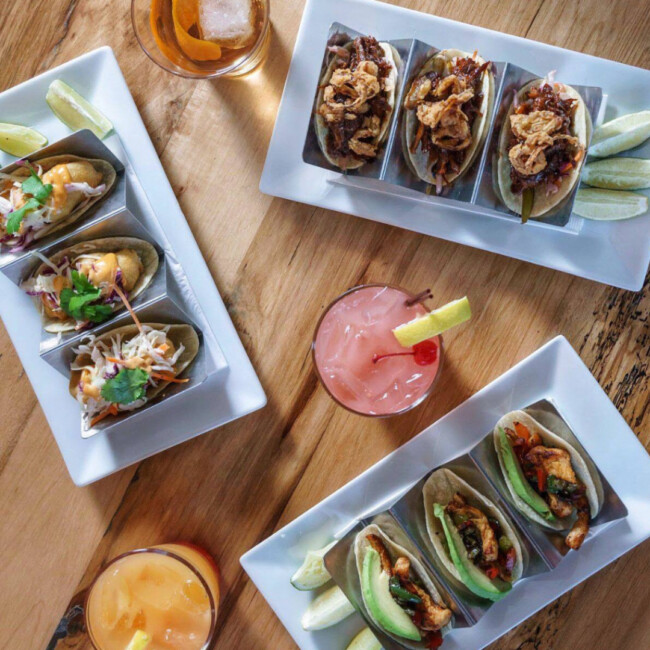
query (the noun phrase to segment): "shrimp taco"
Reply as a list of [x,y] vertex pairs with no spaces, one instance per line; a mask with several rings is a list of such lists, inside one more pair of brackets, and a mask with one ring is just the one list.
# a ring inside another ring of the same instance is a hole
[[141,239],[126,237],[112,237],[84,242],[65,248],[48,258],[36,252],[42,262],[21,286],[28,294],[37,298],[43,318],[43,326],[46,331],[56,333],[77,330],[105,321],[118,311],[124,308],[127,300],[132,300],[146,289],[156,273],[159,262],[158,253],[153,245]]
[[494,430],[494,443],[502,474],[515,506],[530,520],[548,528],[559,530],[571,529],[564,540],[570,549],[579,549],[589,531],[590,521],[598,515],[604,500],[603,488],[596,469],[562,436],[545,427],[524,411],[513,411],[500,419]]
[[509,592],[513,584],[522,577],[524,564],[521,545],[517,534],[505,514],[490,500],[449,469],[443,468],[433,472],[422,488],[427,529],[435,551],[442,564],[455,579],[463,583],[477,596],[492,601],[500,600]]
[[438,52],[424,64],[413,81],[404,101],[403,141],[404,145],[404,154],[412,169],[419,178],[434,185],[438,195],[469,169],[480,149],[485,137],[494,96],[494,76],[490,65],[476,53],[470,54],[454,49]]
[[112,417],[139,409],[162,393],[165,388],[172,383],[186,383],[190,379],[179,376],[193,363],[199,349],[199,336],[191,325],[141,324],[137,322],[111,330],[99,336],[89,335],[75,350],[77,356],[71,365],[70,393],[81,405],[85,430],[91,428],[106,417]]
[[29,246],[32,242],[61,229],[76,221],[94,205],[109,193],[115,182],[117,172],[107,160],[87,159],[72,155],[57,155],[38,160],[32,163],[25,162],[8,174],[0,173],[0,244],[9,247],[12,252],[18,252]]
[[414,648],[430,648],[439,646],[442,638],[452,628],[452,611],[447,607],[438,591],[420,563],[411,553],[391,540],[378,525],[372,524],[363,529],[356,537],[354,546],[364,605],[369,615],[375,624],[405,647]]
[[396,100],[399,54],[389,43],[381,43],[371,36],[360,36],[343,46],[332,46],[328,48],[332,56],[320,84],[316,103],[315,128],[319,145],[329,163],[343,170],[352,170],[376,159],[387,136],[390,122]]
[[567,197],[578,182],[586,151],[590,121],[585,104],[578,92],[570,86],[545,79],[538,79],[529,83],[517,92],[501,128],[498,147],[498,159],[496,169],[498,189],[504,202],[508,208],[522,217],[522,222],[545,215],[558,205]]

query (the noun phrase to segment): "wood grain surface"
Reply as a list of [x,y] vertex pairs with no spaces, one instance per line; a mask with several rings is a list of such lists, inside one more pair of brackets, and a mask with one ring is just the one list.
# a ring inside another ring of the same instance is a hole
[[[650,447],[649,373],[650,353],[650,283],[639,294],[621,291],[522,262],[335,213],[262,195],[257,188],[303,7],[302,0],[272,0],[272,50],[263,71],[246,81],[191,82],[169,75],[152,64],[139,49],[130,25],[129,0],[7,0],[1,3],[0,91],[103,44],[112,46],[186,216],[270,399],[266,409],[166,452],[81,490],[72,484],[40,408],[4,328],[0,328],[0,550],[0,647],[12,650],[44,648],[73,595],[85,586],[107,559],[132,548],[181,539],[192,540],[210,550],[222,569],[225,591],[219,616],[217,648],[293,648],[292,640],[239,566],[240,555],[363,471],[553,337],[564,333],[646,447]],[[446,336],[448,365],[434,396],[408,415],[388,420],[363,419],[336,407],[316,381],[309,353],[312,331],[322,308],[345,288],[370,280],[397,283],[415,291],[431,286],[437,304],[468,294],[476,313],[471,323]],[[483,0],[398,0],[403,6],[650,68],[650,7],[647,0]],[[646,543],[562,597],[494,644],[493,648],[650,648],[650,546]]]

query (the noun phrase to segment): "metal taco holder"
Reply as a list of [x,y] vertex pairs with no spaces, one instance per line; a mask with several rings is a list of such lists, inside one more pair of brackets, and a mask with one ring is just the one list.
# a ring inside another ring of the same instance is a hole
[[[535,74],[508,62],[491,61],[495,80],[494,97],[482,142],[475,159],[465,173],[438,197],[430,185],[416,176],[404,154],[403,119],[403,101],[410,84],[426,60],[445,47],[434,46],[416,39],[387,40],[403,57],[399,73],[397,99],[386,140],[377,159],[357,169],[344,172],[330,164],[321,151],[315,134],[314,119],[310,120],[303,151],[303,161],[330,171],[336,171],[339,175],[328,181],[350,187],[401,196],[410,201],[426,202],[482,216],[520,222],[520,216],[508,210],[501,200],[493,178],[496,150],[502,122],[512,100],[512,90],[546,74]],[[577,181],[571,193],[546,216],[529,220],[526,226],[561,229],[576,235],[582,226],[582,220],[571,218],[571,211],[579,184]],[[592,122],[596,123],[603,101],[601,88],[569,84],[581,94]],[[337,43],[336,38],[347,41],[362,34],[338,22],[330,25],[327,44]],[[318,87],[330,56],[325,47],[322,71],[317,82],[313,111],[317,109]],[[588,133],[588,145],[593,129]],[[444,46],[454,47],[452,43]]]
[[[341,537],[324,558],[326,567],[335,582],[344,592],[386,649],[403,647],[376,627],[365,611],[363,604],[353,550],[355,536],[368,524],[377,523],[398,543],[407,548],[420,560],[454,613],[454,628],[474,625],[496,604],[476,597],[444,568],[437,558],[427,533],[422,493],[424,483],[433,472],[443,467],[452,470],[492,501],[502,511],[518,534],[524,556],[524,571],[520,581],[554,570],[569,550],[564,543],[565,532],[552,531],[530,521],[515,508],[501,474],[491,431],[468,452],[432,469],[385,510],[377,514],[365,514]],[[585,543],[616,521],[627,516],[627,508],[586,452],[568,423],[550,400],[544,399],[522,408],[531,415],[546,418],[556,432],[577,448],[600,478],[604,492],[604,501],[598,516],[590,523],[590,530]],[[503,598],[507,604],[510,593]],[[380,507],[386,507],[384,501]]]

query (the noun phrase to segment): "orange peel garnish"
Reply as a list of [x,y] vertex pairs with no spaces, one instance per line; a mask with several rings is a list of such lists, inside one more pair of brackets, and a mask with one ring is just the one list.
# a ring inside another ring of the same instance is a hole
[[188,30],[194,25],[200,28],[198,6],[198,0],[172,0],[172,14],[175,34],[180,48],[188,57],[197,61],[207,61],[221,59],[221,48],[218,44],[193,37]]

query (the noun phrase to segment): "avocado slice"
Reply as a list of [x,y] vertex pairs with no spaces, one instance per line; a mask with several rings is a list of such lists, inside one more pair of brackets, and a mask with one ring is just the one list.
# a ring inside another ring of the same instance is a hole
[[480,597],[493,601],[497,601],[504,597],[512,587],[509,583],[499,580],[492,580],[479,569],[469,558],[461,537],[452,521],[446,513],[444,507],[438,503],[434,503],[434,515],[441,521],[452,561],[458,572],[463,583],[475,594]]
[[380,555],[372,548],[368,548],[363,563],[361,581],[362,592],[368,609],[373,618],[388,632],[404,638],[416,641],[421,641],[420,632],[408,615],[393,598],[389,590],[389,575],[382,570]]
[[523,471],[503,428],[499,427],[498,437],[501,456],[509,479],[517,495],[528,505],[544,518],[548,521],[554,521],[556,518],[545,501],[530,485],[523,473]]

